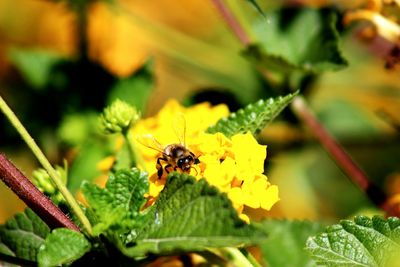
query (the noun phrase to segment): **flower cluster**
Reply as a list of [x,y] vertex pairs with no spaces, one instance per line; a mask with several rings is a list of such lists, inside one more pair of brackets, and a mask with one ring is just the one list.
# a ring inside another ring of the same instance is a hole
[[[227,107],[223,105],[212,107],[207,103],[200,104],[187,108],[182,107],[176,101],[170,100],[156,116],[147,119],[139,120],[131,132],[131,139],[144,134],[152,134],[163,146],[179,142],[172,122],[178,114],[183,113],[186,119],[186,145],[198,158],[201,163],[193,165],[190,174],[199,179],[205,177],[208,182],[227,194],[236,209],[242,218],[248,221],[248,217],[242,213],[244,207],[259,208],[268,210],[279,200],[277,186],[270,184],[264,174],[264,161],[266,157],[266,147],[258,144],[252,134],[238,134],[228,139],[222,133],[212,134],[205,133],[208,127],[216,123],[220,118],[225,117],[229,114]],[[150,189],[147,197],[155,199],[164,186],[166,181],[166,172],[160,179],[157,174],[156,165],[157,158],[161,155],[155,150],[139,145],[140,152],[143,159],[143,168],[150,173]]]

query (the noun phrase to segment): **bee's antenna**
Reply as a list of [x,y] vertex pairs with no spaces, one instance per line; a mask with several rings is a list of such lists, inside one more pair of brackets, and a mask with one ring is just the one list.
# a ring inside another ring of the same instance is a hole
[[179,141],[182,145],[186,146],[186,120],[183,113],[179,113],[175,118],[173,122],[173,126],[176,136],[178,137]]

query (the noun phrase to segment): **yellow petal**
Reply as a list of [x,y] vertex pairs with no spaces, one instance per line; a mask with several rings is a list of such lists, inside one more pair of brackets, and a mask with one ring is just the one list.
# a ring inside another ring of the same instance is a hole
[[239,218],[243,220],[244,221],[249,224],[250,223],[250,219],[247,215],[242,213],[243,214],[239,214]]
[[236,161],[240,170],[250,170],[256,174],[260,174],[263,173],[264,167],[264,161],[266,157],[266,146],[263,146],[258,143],[251,133],[244,134],[237,134],[232,137],[232,150],[235,156]]
[[244,198],[243,193],[241,189],[237,187],[236,187],[234,188],[233,188],[227,193],[229,198],[232,202],[234,206],[236,209],[242,206],[244,202]]
[[279,201],[279,191],[277,186],[275,185],[271,185],[266,189],[264,194],[262,195],[260,199],[261,203],[261,208],[268,210],[270,210],[275,203]]

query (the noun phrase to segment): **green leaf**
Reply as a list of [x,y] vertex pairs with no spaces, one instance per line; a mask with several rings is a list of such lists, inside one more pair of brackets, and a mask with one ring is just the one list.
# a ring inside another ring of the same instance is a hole
[[149,62],[140,70],[130,77],[125,78],[118,81],[116,83],[111,89],[107,101],[110,105],[114,100],[120,99],[136,107],[139,111],[144,112],[146,108],[146,103],[148,103],[148,99],[154,87],[154,80],[152,72],[152,64],[153,63]]
[[259,13],[265,17],[265,13],[264,12],[259,5],[256,0],[247,0]]
[[5,224],[0,226],[0,252],[12,256],[32,261],[36,261],[36,256],[40,246],[43,244],[46,237],[50,231],[49,227],[30,209],[26,209],[24,213],[17,214],[12,218],[8,220]]
[[190,251],[203,250],[207,247],[221,247],[245,245],[256,243],[265,238],[265,233],[239,219],[237,214],[226,194],[220,193],[217,188],[211,186],[203,179],[196,181],[194,177],[184,174],[175,173],[169,174],[166,186],[159,196],[158,200],[145,216],[143,226],[139,229],[135,229],[136,239],[125,246],[118,244],[124,254],[131,257],[143,256],[149,253],[166,254],[182,251]]
[[91,208],[100,221],[94,228],[94,232],[99,233],[103,232],[113,225],[117,225],[127,227],[134,227],[141,216],[139,212],[140,209],[145,202],[144,194],[148,192],[148,182],[147,173],[141,172],[138,169],[134,168],[131,170],[120,170],[115,173],[110,175],[105,188],[100,188],[93,184],[86,182],[82,184],[83,193]]
[[267,266],[274,267],[311,266],[315,266],[315,263],[311,259],[310,255],[304,250],[304,244],[309,236],[314,235],[323,230],[323,224],[307,221],[297,221],[275,220],[266,220],[260,225],[268,234],[268,238],[263,242],[260,245],[264,261]]
[[69,174],[67,187],[73,194],[77,191],[81,185],[82,181],[91,181],[102,173],[96,167],[97,163],[106,157],[110,154],[108,147],[106,147],[104,139],[92,138],[79,147],[78,154],[72,163],[69,169]]
[[57,138],[61,141],[71,146],[78,146],[82,144],[91,137],[98,133],[98,113],[90,111],[82,112],[77,113],[69,113],[64,116],[57,130]]
[[371,219],[364,216],[356,216],[354,221],[348,220],[343,220],[338,224],[327,227],[326,231],[314,237],[309,238],[307,242],[307,250],[311,252],[313,259],[319,264],[330,266],[376,266],[385,267],[394,266],[399,263],[397,258],[400,251],[400,219],[392,217],[386,220],[376,215]]
[[295,93],[287,95],[283,97],[272,98],[265,100],[260,100],[254,104],[250,104],[243,109],[241,109],[236,112],[229,115],[229,117],[220,119],[215,125],[208,128],[207,133],[213,133],[220,132],[229,137],[239,133],[245,133],[250,131],[254,134],[258,132],[262,129],[278,115],[293,99],[299,92],[295,92]]
[[305,8],[301,9],[297,8],[283,8],[283,9],[268,11],[265,15],[267,19],[263,18],[259,18],[255,24],[253,29],[257,37],[258,43],[250,45],[244,54],[257,63],[262,65],[269,69],[285,73],[289,73],[295,70],[299,70],[313,73],[325,71],[338,70],[347,66],[347,62],[341,54],[339,46],[339,36],[336,27],[336,15],[332,11],[326,10],[318,10]]
[[30,85],[35,88],[38,89],[44,88],[47,83],[51,77],[51,71],[54,65],[60,62],[63,58],[59,55],[55,53],[50,52],[46,50],[41,50],[13,49],[9,51],[9,56],[11,60],[20,71],[23,76]]
[[37,257],[39,266],[57,266],[63,264],[72,262],[78,259],[91,249],[91,245],[88,241],[83,234],[72,230],[64,228],[59,228],[52,231],[47,237],[43,245],[41,246]]

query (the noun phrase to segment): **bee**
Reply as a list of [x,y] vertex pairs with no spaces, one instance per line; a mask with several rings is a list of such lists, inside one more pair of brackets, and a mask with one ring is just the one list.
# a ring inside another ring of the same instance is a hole
[[136,140],[143,145],[154,150],[158,151],[160,155],[157,159],[156,166],[158,178],[161,179],[164,172],[168,173],[179,170],[185,173],[190,173],[190,168],[191,170],[193,164],[199,164],[200,162],[197,156],[191,151],[186,147],[186,121],[183,115],[177,117],[174,121],[173,127],[176,135],[178,137],[179,143],[170,144],[166,146],[164,146],[155,139],[153,135],[149,134],[139,135]]

